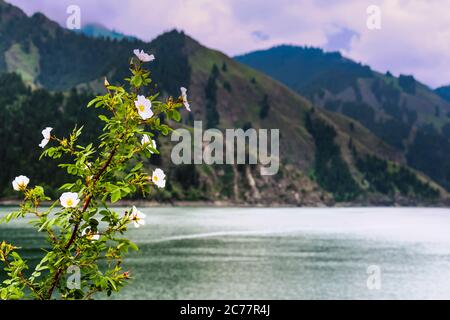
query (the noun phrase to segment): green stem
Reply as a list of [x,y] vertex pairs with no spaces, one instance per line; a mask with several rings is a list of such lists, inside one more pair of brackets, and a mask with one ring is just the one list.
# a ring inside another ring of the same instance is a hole
[[[118,146],[115,146],[108,159],[101,169],[94,178],[93,187],[111,163],[114,156],[117,151]],[[61,267],[55,274],[53,278],[52,284],[49,289],[47,293],[48,300],[49,298],[50,300],[54,290],[59,281],[63,271]],[[80,225],[80,221],[78,221],[75,226],[68,242],[64,247],[66,250],[69,249],[74,242]],[[81,211],[82,215],[88,208],[93,196],[89,194],[86,199],[83,207]]]

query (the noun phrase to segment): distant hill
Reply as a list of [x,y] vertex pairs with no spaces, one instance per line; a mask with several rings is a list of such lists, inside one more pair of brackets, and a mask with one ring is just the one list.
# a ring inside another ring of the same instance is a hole
[[445,100],[450,102],[450,86],[442,86],[442,87],[435,89],[436,94],[437,94]]
[[39,153],[37,135],[42,127],[53,126],[57,134],[65,134],[70,127],[76,124],[86,126],[84,136],[93,137],[99,128],[97,117],[83,107],[95,92],[105,92],[102,85],[104,76],[117,85],[128,73],[128,60],[135,48],[143,49],[154,54],[157,59],[149,65],[155,85],[151,88],[149,93],[161,92],[162,96],[178,95],[180,86],[188,87],[193,113],[183,112],[182,127],[191,128],[194,120],[203,120],[207,128],[268,128],[280,129],[280,173],[274,177],[259,176],[259,166],[241,165],[196,166],[192,165],[174,166],[169,161],[171,142],[158,136],[158,145],[162,150],[163,157],[153,157],[146,165],[150,167],[156,165],[166,168],[170,178],[166,190],[154,196],[161,200],[204,200],[242,203],[316,205],[346,202],[357,204],[394,204],[442,203],[448,196],[447,192],[423,173],[407,166],[404,152],[385,142],[360,123],[345,115],[323,108],[316,108],[313,103],[274,79],[233,59],[218,51],[207,48],[183,33],[175,30],[165,33],[148,43],[135,39],[112,40],[108,38],[95,38],[65,30],[41,14],[28,17],[19,9],[0,0],[0,74],[0,124],[0,144],[12,147],[0,149],[0,196],[11,196],[10,180],[30,164],[25,173],[37,181],[41,179],[52,188],[65,176],[52,174],[56,169],[50,164],[35,161]]
[[111,30],[100,24],[94,23],[90,23],[92,24],[87,24],[82,27],[80,31],[83,34],[90,37],[99,38],[108,38],[112,40],[121,40],[125,39],[129,40],[133,40],[137,39],[136,37],[127,35],[124,34],[113,30]]
[[341,113],[359,122],[382,140],[404,154],[409,165],[428,174],[450,190],[450,142],[450,102],[445,99],[447,90],[443,88],[434,91],[417,81],[412,76],[402,75],[395,77],[391,73],[382,74],[344,57],[338,52],[326,52],[317,48],[289,46],[279,46],[266,50],[258,51],[236,57],[238,61],[263,72],[285,84],[317,105],[327,110]]
[[326,53],[322,49],[311,47],[301,47],[285,45],[281,45],[267,50],[263,50],[236,57],[234,58],[240,62],[262,71],[267,74],[284,83],[297,92],[304,94],[309,94],[314,93],[316,87],[324,87],[333,92],[337,93],[349,87],[353,86],[358,78],[372,78],[373,74],[369,67],[361,65],[343,57],[340,53],[336,52]]

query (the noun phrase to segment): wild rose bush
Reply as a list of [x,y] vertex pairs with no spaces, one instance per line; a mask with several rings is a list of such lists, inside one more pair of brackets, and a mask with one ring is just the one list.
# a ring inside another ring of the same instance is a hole
[[[130,250],[138,250],[137,246],[125,237],[125,233],[130,225],[137,228],[145,224],[145,215],[134,206],[125,212],[116,212],[106,205],[139,192],[145,196],[154,188],[164,188],[167,180],[163,170],[155,169],[151,174],[144,169],[141,155],[150,156],[158,153],[156,143],[152,138],[156,132],[166,136],[172,129],[161,121],[161,115],[166,119],[180,120],[180,114],[177,109],[184,107],[190,111],[186,88],[181,88],[180,98],[175,99],[171,97],[164,101],[157,101],[158,95],[144,96],[144,88],[151,83],[150,72],[143,68],[144,63],[153,61],[156,57],[136,49],[130,61],[131,76],[125,80],[129,83],[128,91],[123,87],[111,86],[105,78],[106,95],[95,97],[87,106],[107,110],[98,117],[104,122],[103,132],[96,141],[84,146],[78,144],[77,140],[82,133],[82,128],[75,128],[66,139],[53,136],[51,126],[42,130],[43,140],[38,146],[45,149],[41,157],[48,157],[56,160],[70,159],[70,163],[62,163],[58,166],[74,177],[75,182],[64,184],[60,188],[63,195],[48,208],[41,208],[42,201],[51,201],[41,186],[30,187],[31,181],[26,176],[18,176],[12,183],[13,189],[24,194],[24,199],[18,211],[8,214],[1,222],[7,223],[13,219],[23,218],[29,215],[33,216],[31,223],[38,232],[45,232],[48,245],[41,260],[33,271],[21,257],[15,246],[4,241],[0,243],[0,262],[8,278],[0,286],[0,299],[92,299],[96,293],[105,292],[109,295],[120,290],[132,276],[122,268],[123,255]],[[69,275],[68,268],[78,267],[82,275],[80,287],[73,289],[66,285],[66,279]]]

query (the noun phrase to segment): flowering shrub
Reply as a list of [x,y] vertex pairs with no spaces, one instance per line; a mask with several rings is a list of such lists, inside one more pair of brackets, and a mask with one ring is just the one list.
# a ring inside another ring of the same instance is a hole
[[[137,246],[124,236],[129,225],[139,228],[145,224],[145,215],[134,206],[125,212],[116,212],[107,206],[107,201],[114,203],[123,198],[139,192],[146,196],[153,188],[165,188],[166,176],[160,168],[149,174],[144,170],[140,155],[150,156],[158,153],[156,144],[152,137],[156,131],[166,136],[172,129],[162,122],[160,116],[166,119],[180,120],[178,109],[184,106],[190,110],[185,88],[181,88],[181,93],[178,99],[170,98],[163,102],[157,100],[158,95],[145,97],[144,87],[151,83],[150,72],[143,68],[143,63],[154,61],[154,56],[136,49],[130,61],[131,76],[127,80],[129,89],[110,85],[105,78],[106,94],[93,99],[87,106],[107,110],[98,117],[104,122],[103,132],[97,141],[84,146],[77,144],[77,139],[82,133],[82,128],[75,128],[67,138],[59,138],[51,134],[52,128],[48,127],[42,131],[43,139],[39,146],[45,149],[42,155],[53,159],[70,159],[68,163],[62,163],[58,165],[74,177],[74,182],[67,183],[59,187],[63,195],[48,208],[41,208],[42,202],[51,200],[40,186],[30,187],[30,180],[24,176],[18,176],[12,183],[14,190],[25,194],[19,211],[8,214],[1,222],[7,222],[30,215],[34,216],[31,224],[40,232],[45,232],[49,247],[44,250],[44,255],[32,272],[27,262],[22,259],[15,246],[4,241],[0,243],[0,260],[8,277],[0,286],[0,299],[55,299],[91,299],[96,293],[105,292],[109,295],[120,290],[131,276],[122,269],[123,256],[129,249],[138,250]],[[66,286],[68,270],[77,267],[81,274],[79,287]]]

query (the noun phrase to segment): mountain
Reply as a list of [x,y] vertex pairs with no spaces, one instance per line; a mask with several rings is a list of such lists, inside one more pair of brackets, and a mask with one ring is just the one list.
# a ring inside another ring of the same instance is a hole
[[435,88],[435,93],[439,95],[441,98],[445,99],[445,100],[450,102],[450,86],[443,86],[436,89]]
[[[343,58],[339,52],[326,53],[322,49],[310,47],[301,47],[282,45],[267,50],[263,50],[236,57],[234,58],[238,61],[259,70],[284,83],[294,90],[303,94],[308,95],[315,92],[315,86],[326,87],[331,91],[337,93],[350,86],[354,85],[358,78],[364,78],[373,76],[369,67],[358,64],[348,59]],[[336,79],[340,79],[340,81],[333,81]]]
[[382,74],[344,57],[339,52],[326,52],[317,48],[289,46],[279,46],[270,49],[250,53],[234,58],[238,61],[263,72],[285,84],[323,109],[341,113],[359,122],[374,134],[404,155],[408,165],[425,173],[437,181],[448,190],[450,190],[450,121],[450,102],[445,99],[445,87],[435,92],[423,84],[415,80],[413,76],[403,75],[395,77],[390,73]]
[[112,40],[124,40],[122,39],[134,40],[137,38],[132,36],[131,36],[118,32],[114,30],[111,30],[100,24],[94,23],[90,23],[92,24],[87,24],[83,26],[79,32],[87,36],[97,38],[108,38]]
[[21,172],[53,189],[66,176],[62,174],[55,175],[57,168],[46,162],[35,162],[39,154],[37,136],[41,127],[52,126],[57,135],[67,134],[67,129],[76,125],[85,125],[83,137],[88,140],[98,132],[100,124],[92,110],[85,110],[84,106],[96,92],[104,92],[103,80],[106,75],[111,83],[116,84],[128,75],[128,61],[135,47],[155,54],[156,60],[149,65],[155,85],[150,89],[149,94],[160,92],[162,96],[179,95],[180,86],[188,87],[193,113],[183,112],[183,122],[178,125],[192,130],[193,120],[203,120],[205,128],[280,129],[280,172],[272,177],[259,175],[260,165],[172,165],[169,157],[173,143],[159,136],[157,142],[163,156],[152,157],[146,164],[149,168],[157,164],[168,171],[169,176],[167,188],[154,196],[160,201],[185,200],[222,201],[240,203],[315,205],[348,202],[356,204],[391,204],[440,203],[448,198],[448,193],[428,176],[407,166],[404,153],[385,142],[361,124],[345,115],[319,107],[279,82],[217,51],[205,47],[182,32],[176,31],[167,32],[148,43],[135,39],[112,40],[107,38],[94,38],[63,29],[40,13],[28,17],[19,9],[0,0],[0,82],[0,144],[10,147],[0,149],[0,196],[11,196],[10,179]]

